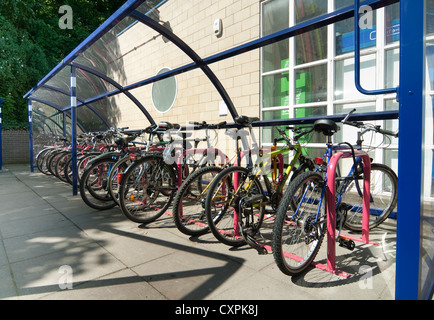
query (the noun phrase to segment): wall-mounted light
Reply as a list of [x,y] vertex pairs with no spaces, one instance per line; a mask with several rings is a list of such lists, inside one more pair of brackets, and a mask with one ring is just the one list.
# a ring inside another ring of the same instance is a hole
[[220,19],[216,19],[213,24],[213,28],[214,34],[216,37],[220,37],[222,34],[222,20]]

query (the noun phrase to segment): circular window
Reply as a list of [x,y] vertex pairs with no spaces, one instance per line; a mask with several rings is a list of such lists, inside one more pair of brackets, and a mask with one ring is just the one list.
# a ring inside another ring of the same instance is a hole
[[[175,101],[177,92],[177,84],[175,76],[171,76],[173,77],[166,78],[153,83],[152,90],[152,101],[155,108],[158,112],[163,113],[169,111],[172,107]],[[169,71],[169,68],[162,68],[156,75],[160,75]]]

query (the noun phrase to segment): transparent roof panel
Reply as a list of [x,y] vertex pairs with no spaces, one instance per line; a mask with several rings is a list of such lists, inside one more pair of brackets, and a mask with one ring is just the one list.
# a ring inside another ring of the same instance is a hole
[[[258,38],[260,34],[257,18],[260,8],[259,2],[243,7],[241,1],[235,1],[230,5],[221,6],[218,2],[169,0],[129,0],[72,52],[25,97],[33,98],[64,110],[69,110],[71,102],[71,66],[76,68],[77,119],[85,130],[103,130],[109,126],[118,127],[128,123],[138,128],[143,128],[168,116],[184,124],[185,118],[176,107],[191,102],[191,109],[196,121],[203,120],[201,113],[205,110],[219,117],[219,105],[222,100],[231,105],[230,94],[226,94],[226,85],[232,92],[231,83],[218,84],[219,76],[214,74],[225,75],[227,63],[203,64],[201,60]],[[215,34],[213,27],[216,20],[221,22],[224,37]],[[200,97],[201,91],[211,99],[205,105]],[[166,96],[158,92],[167,88],[171,94]],[[233,65],[239,61],[233,59],[228,63]],[[185,78],[187,72],[192,74]]]

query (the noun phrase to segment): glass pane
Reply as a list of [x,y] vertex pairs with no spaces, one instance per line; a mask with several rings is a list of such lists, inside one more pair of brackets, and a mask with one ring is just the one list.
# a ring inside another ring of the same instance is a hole
[[273,75],[263,77],[263,108],[266,108],[280,106],[288,106],[289,104],[288,89],[289,91],[289,81],[288,72],[286,72]]
[[429,86],[430,90],[434,90],[434,41],[427,41],[426,44],[426,55],[428,67],[429,81],[430,85]]
[[[354,51],[354,18],[351,18],[335,23],[335,39],[336,55],[342,54],[348,52]],[[372,28],[366,28],[360,30],[360,49],[371,47],[376,45],[376,12],[372,10]],[[350,6],[354,6],[354,0],[335,0],[335,8],[339,9]],[[361,18],[363,17],[361,14]]]
[[400,24],[400,12],[399,14],[400,7],[399,3],[395,3],[397,4],[390,5],[386,7],[385,12],[385,32],[386,44],[399,40]]
[[324,27],[299,35],[295,37],[296,57],[296,63],[297,65],[327,58],[327,27]]
[[[152,88],[152,98],[153,104],[157,111],[162,112],[160,113],[165,113],[170,110],[174,103],[176,98],[177,91],[177,87],[176,78],[173,76],[153,83]],[[156,74],[159,75],[170,71],[170,68],[163,68]]]
[[327,5],[328,7],[327,1],[321,0],[323,1],[313,0],[295,0],[296,23],[303,22],[327,13]]
[[[289,119],[289,111],[290,110],[287,109],[283,110],[266,111],[262,113],[262,120],[270,120]],[[262,136],[263,134],[263,142],[266,143],[272,143],[275,138],[279,138],[280,136],[279,132],[272,127],[265,127],[264,126]],[[283,129],[287,126],[280,126],[281,129]]]
[[[351,110],[356,109],[356,113],[375,112],[376,108],[375,106],[375,102],[367,102],[369,103],[346,104],[339,104],[334,106],[334,114],[348,114]],[[356,144],[357,139],[357,135],[358,129],[352,126],[342,124],[338,122],[338,126],[340,129],[335,135],[335,141],[340,142],[348,142],[352,144]],[[366,143],[362,144],[367,146],[372,144],[376,146],[375,137],[368,133],[364,139]]]
[[[353,58],[347,59],[336,61],[335,68],[335,99],[352,99],[365,97],[355,88],[354,73],[354,60]],[[362,56],[360,66],[361,70],[360,75],[360,80],[362,87],[368,90],[376,89],[376,58],[374,54]]]
[[[384,120],[383,123],[383,127],[387,130],[389,130],[395,132],[398,130],[399,126],[399,120],[397,119],[395,120]],[[398,110],[399,110],[399,105],[397,101],[395,100],[386,100],[385,103],[385,111]],[[388,144],[398,145],[398,138],[396,138],[388,136],[384,136],[387,141],[384,142]]]
[[[335,25],[335,37],[336,55],[354,51],[354,18],[350,18],[343,21],[337,22]],[[372,28],[360,29],[360,48],[362,49],[375,46],[376,44],[376,33],[375,14],[373,14],[374,23]]]
[[399,48],[395,48],[397,49],[388,50],[386,51],[385,60],[385,88],[390,88],[397,87],[399,84]]
[[426,0],[426,35],[429,35],[434,34],[434,0]]
[[295,93],[296,91],[295,99],[296,99],[295,103],[298,104],[325,101],[327,100],[327,64],[321,65],[305,68],[295,70]]
[[[275,1],[268,2],[263,5],[262,24],[262,35],[265,36],[289,27],[289,4],[288,0],[273,0]],[[289,40],[287,39],[274,44],[263,47],[263,72],[284,68],[288,68],[289,48]]]
[[325,148],[304,147],[303,150],[303,154],[306,156],[311,159],[315,159],[316,157],[321,158],[323,157],[326,150]]
[[[327,115],[327,107],[325,106],[320,106],[318,107],[303,107],[295,108],[295,118],[316,117],[324,116]],[[313,134],[306,136],[302,137],[300,140],[301,143],[323,143],[327,142],[325,136],[321,133],[314,132]]]
[[351,6],[354,6],[354,0],[335,0],[335,10],[341,9],[344,8]]

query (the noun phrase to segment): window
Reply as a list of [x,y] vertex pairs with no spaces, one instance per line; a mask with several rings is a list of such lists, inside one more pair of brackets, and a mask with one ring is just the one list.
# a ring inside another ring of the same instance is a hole
[[[154,106],[157,111],[161,113],[165,113],[169,111],[172,107],[175,101],[177,93],[177,85],[176,78],[173,76],[153,83],[152,90],[152,101]],[[169,68],[162,68],[156,75],[160,75],[169,71]]]
[[[335,45],[336,55],[344,54],[345,53],[354,51],[354,18],[350,18],[336,23],[335,26]],[[374,10],[373,13],[373,28],[360,29],[360,48],[362,49],[375,46],[376,44],[376,15]],[[354,0],[335,0],[335,5],[336,9],[339,9],[350,6],[354,6]]]
[[[392,110],[397,105],[394,94],[375,96],[362,94],[355,88],[354,53],[354,17],[331,25],[319,28],[262,49],[261,100],[261,115],[263,120],[273,120],[293,118],[316,117],[337,114],[346,114],[355,107],[358,113]],[[399,78],[399,3],[372,11],[373,27],[360,30],[361,49],[360,78],[361,86],[366,90],[397,87]],[[353,6],[355,0],[269,0],[262,3],[262,35],[267,35],[323,15],[331,11]],[[370,152],[371,156],[381,162],[396,165],[397,139],[393,138],[392,142]],[[323,156],[325,137],[317,133],[303,139],[304,150],[308,156]],[[346,126],[333,137],[334,141],[347,141],[355,143],[357,139],[357,129]],[[262,131],[262,142],[268,144],[279,135],[272,127],[264,127]],[[398,120],[373,122],[393,131]],[[380,144],[382,137],[376,137],[365,143]],[[427,0],[427,6],[434,4],[434,0]],[[427,56],[431,52],[427,42]],[[434,11],[428,9],[427,15]],[[432,35],[430,41],[434,42]]]
[[[289,27],[289,4],[288,0],[276,0],[264,3],[263,7],[262,24],[262,35],[265,36],[279,31]],[[286,68],[288,68],[289,50],[289,40],[286,39],[277,43],[270,45],[264,47],[262,51],[263,57],[262,67],[264,72]]]
[[399,40],[400,24],[400,15],[399,13],[400,7],[399,3],[398,3],[385,7],[385,32],[386,44],[390,44],[391,43]]
[[[327,58],[327,27],[324,27],[299,35],[295,37],[296,59],[296,65],[310,62]],[[295,0],[295,22],[300,23],[314,18],[327,13],[327,1],[303,0]]]
[[[335,62],[335,99],[339,100],[342,99],[352,99],[365,97],[360,93],[359,93],[355,86],[354,75],[354,58],[349,58],[347,59],[339,60]],[[376,89],[376,58],[374,53],[369,55],[361,56],[360,61],[360,80],[362,87],[368,90]]]
[[327,99],[327,64],[315,66],[295,70],[295,103],[298,104],[326,101]]

